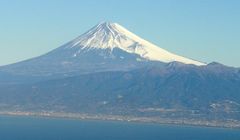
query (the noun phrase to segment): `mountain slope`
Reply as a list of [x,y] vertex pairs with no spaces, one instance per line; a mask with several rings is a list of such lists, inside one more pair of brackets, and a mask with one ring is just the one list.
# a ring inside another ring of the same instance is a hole
[[142,67],[150,64],[150,65],[158,63],[167,63],[175,61],[180,62],[186,64],[192,64],[201,66],[206,64],[173,54],[161,48],[154,45],[147,41],[142,39],[134,34],[130,32],[123,27],[115,23],[101,23],[79,37],[56,49],[44,55],[18,63],[0,67],[0,71],[11,73],[11,74],[26,75],[42,76],[70,74],[71,75],[77,74],[97,72],[104,71],[124,71]]
[[132,33],[123,27],[116,23],[109,23],[105,22],[107,23],[103,23],[96,26],[92,29],[81,36],[72,41],[69,45],[63,47],[66,48],[73,48],[78,47],[79,51],[74,54],[74,56],[77,56],[81,51],[95,49],[110,49],[111,51],[115,48],[120,48],[120,49],[129,53],[133,53],[138,55],[145,59],[155,61],[159,61],[167,63],[175,61],[180,62],[187,64],[204,65],[203,63],[186,58],[173,54],[147,41],[143,39]]

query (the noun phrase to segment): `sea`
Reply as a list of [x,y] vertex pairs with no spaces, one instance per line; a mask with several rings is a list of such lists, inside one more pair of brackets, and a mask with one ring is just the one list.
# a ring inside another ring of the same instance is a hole
[[109,121],[83,120],[78,120],[62,118],[43,118],[39,117],[19,116],[6,116],[2,115],[0,118],[0,140],[240,140],[240,130],[238,129],[215,128],[205,127],[191,126],[171,125],[155,124],[145,123],[131,122]]

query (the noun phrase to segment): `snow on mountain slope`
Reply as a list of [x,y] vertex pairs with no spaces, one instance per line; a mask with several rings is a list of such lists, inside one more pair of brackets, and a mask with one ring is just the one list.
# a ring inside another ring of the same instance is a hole
[[118,24],[114,23],[109,23],[105,22],[97,25],[82,35],[64,45],[53,50],[44,55],[13,64],[8,65],[0,67],[0,71],[16,75],[32,75],[36,76],[63,75],[70,75],[90,73],[100,72],[107,71],[128,71],[134,69],[140,68],[151,65],[163,65],[164,63],[175,62],[180,62],[184,64],[193,64],[199,66],[205,65],[206,64],[196,61],[173,54],[137,36],[129,31]]
[[98,49],[108,49],[112,50],[110,51],[111,53],[114,48],[116,48],[120,49],[128,53],[136,54],[145,59],[152,61],[159,61],[164,62],[166,63],[175,61],[180,62],[187,64],[192,64],[200,66],[201,65],[205,65],[204,63],[200,62],[180,56],[169,52],[143,39],[132,33],[120,25],[116,23],[112,23],[104,22],[105,23],[101,23],[94,27],[84,34],[75,39],[69,43],[65,46],[63,46],[65,49],[74,48],[74,49],[79,48],[73,55],[75,57],[81,53],[82,51]]

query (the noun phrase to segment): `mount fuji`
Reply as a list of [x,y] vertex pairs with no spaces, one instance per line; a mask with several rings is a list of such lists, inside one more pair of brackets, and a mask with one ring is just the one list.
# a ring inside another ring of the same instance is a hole
[[78,51],[74,53],[74,57],[78,56],[76,55],[81,55],[81,52],[93,50],[108,50],[110,54],[114,55],[114,49],[119,49],[127,53],[134,54],[138,56],[139,58],[144,59],[150,61],[158,61],[167,63],[175,61],[185,63],[185,64],[206,65],[203,63],[186,58],[173,54],[143,39],[132,33],[123,27],[116,23],[110,23],[107,22],[99,24],[84,34],[70,42],[71,43],[63,47],[67,49],[70,48],[78,48]]
[[201,62],[186,58],[169,52],[143,39],[132,33],[123,27],[116,23],[103,22],[97,25],[82,35],[60,47],[44,55],[31,59],[18,63],[5,66],[0,68],[0,71],[6,72],[19,75],[50,76],[48,75],[76,74],[106,71],[124,71],[142,67],[146,65],[166,63],[175,62],[186,64],[192,64],[198,66],[203,66],[207,64]]
[[127,120],[168,123],[231,127],[240,127],[240,69],[228,66],[215,62],[207,64],[171,53],[137,36],[118,24],[105,22],[97,25],[82,35],[58,48],[38,57],[13,64],[0,67],[0,114],[29,114],[66,117],[84,118],[88,117],[92,119]]

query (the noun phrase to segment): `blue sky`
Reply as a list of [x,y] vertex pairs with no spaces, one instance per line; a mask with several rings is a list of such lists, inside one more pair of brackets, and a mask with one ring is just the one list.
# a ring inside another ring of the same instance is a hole
[[71,40],[80,35],[93,26],[98,23],[104,21],[116,22],[145,39],[157,45],[174,53],[201,61],[206,62],[216,61],[227,65],[240,67],[240,0],[37,0],[0,0],[0,65],[9,64],[43,54]]

